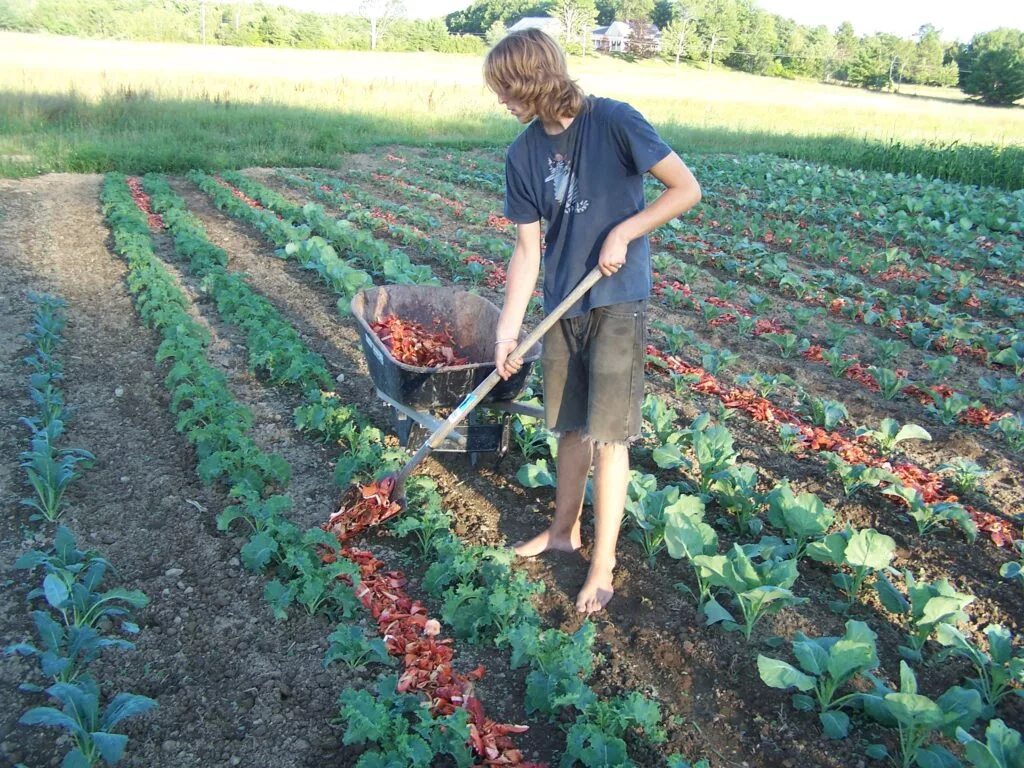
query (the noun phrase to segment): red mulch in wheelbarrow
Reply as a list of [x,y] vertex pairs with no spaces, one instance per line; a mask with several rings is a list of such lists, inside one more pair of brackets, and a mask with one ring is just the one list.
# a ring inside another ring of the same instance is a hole
[[405,364],[420,367],[438,367],[462,365],[468,364],[468,359],[456,355],[454,342],[448,330],[431,331],[419,323],[402,319],[391,313],[370,325],[372,329],[386,346],[396,360]]

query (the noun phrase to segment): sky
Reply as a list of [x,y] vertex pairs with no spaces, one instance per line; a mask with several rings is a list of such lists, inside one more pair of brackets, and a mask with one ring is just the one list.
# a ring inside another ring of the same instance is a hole
[[[830,0],[754,0],[760,8],[792,19],[804,25],[824,24],[832,30],[845,19],[852,23],[857,34],[887,32],[908,38],[913,36],[922,24],[930,23],[942,30],[944,39],[958,39],[965,42],[975,34],[1002,26],[1024,29],[1024,2],[1018,0],[858,0],[854,2]],[[407,16],[413,18],[439,17],[468,6],[471,0],[404,0]],[[360,0],[283,0],[288,4],[313,10],[352,12],[358,5]]]

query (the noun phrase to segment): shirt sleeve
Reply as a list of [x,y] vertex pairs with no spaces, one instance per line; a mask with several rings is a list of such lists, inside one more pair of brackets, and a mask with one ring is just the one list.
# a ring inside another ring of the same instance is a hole
[[628,104],[623,103],[614,111],[611,123],[613,137],[617,143],[620,154],[627,167],[639,174],[645,173],[652,167],[671,153],[672,149],[664,142],[653,127],[638,111]]
[[511,157],[507,157],[505,167],[505,193],[504,216],[516,224],[526,224],[536,222],[541,219],[540,213],[531,191],[512,161]]

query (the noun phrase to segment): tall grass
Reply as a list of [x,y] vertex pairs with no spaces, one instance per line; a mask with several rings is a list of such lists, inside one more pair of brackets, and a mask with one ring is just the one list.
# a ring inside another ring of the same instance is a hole
[[[467,56],[210,48],[0,34],[0,174],[13,177],[48,171],[176,171],[196,167],[242,167],[254,165],[336,165],[344,152],[393,143],[486,146],[507,144],[520,129],[482,86],[479,59]],[[1024,109],[989,109],[966,103],[954,92],[925,97],[872,94],[846,88],[676,67],[658,62],[631,63],[591,57],[571,64],[586,90],[628,100],[643,111],[685,158],[701,152],[762,152],[851,167],[914,174],[1010,189],[1024,188]]]

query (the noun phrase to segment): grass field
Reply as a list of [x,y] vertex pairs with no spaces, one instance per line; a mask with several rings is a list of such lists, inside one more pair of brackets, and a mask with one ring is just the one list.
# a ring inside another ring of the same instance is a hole
[[[158,170],[256,165],[336,164],[339,153],[385,143],[492,145],[509,141],[518,129],[483,86],[477,56],[245,49],[87,40],[4,33],[0,37],[0,174],[20,177],[46,171]],[[1024,109],[987,109],[964,101],[958,92],[929,90],[919,95],[882,94],[815,83],[787,81],[655,62],[636,63],[589,57],[570,63],[586,90],[634,102],[684,155],[691,151],[763,152],[860,168],[907,172],[1014,189],[1024,186]]]

